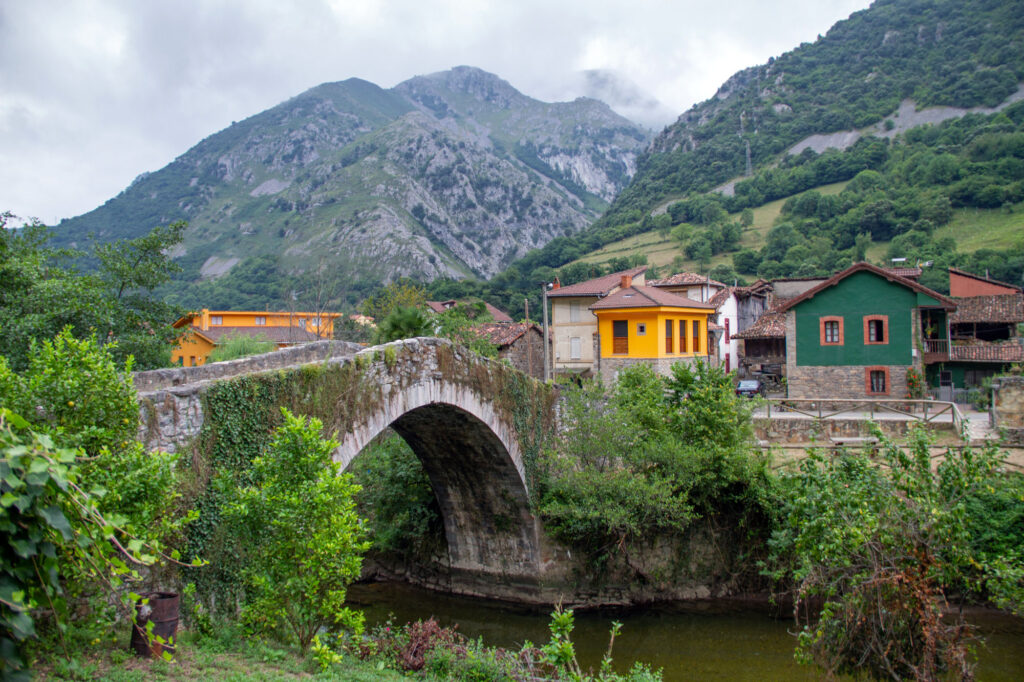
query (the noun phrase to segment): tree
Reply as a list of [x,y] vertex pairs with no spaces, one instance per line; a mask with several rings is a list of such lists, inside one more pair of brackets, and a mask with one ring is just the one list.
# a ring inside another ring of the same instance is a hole
[[91,274],[80,273],[71,266],[70,259],[83,254],[67,250],[49,248],[50,229],[40,223],[32,223],[16,231],[5,228],[13,215],[0,213],[0,350],[15,370],[28,365],[28,341],[54,338],[66,326],[79,339],[95,333],[104,345],[117,341],[111,348],[119,360],[134,355],[136,368],[145,369],[169,365],[171,345],[178,332],[171,325],[182,311],[155,299],[153,289],[168,280],[177,267],[168,256],[169,250],[181,241],[185,223],[156,228],[147,235],[133,240],[122,240],[97,247],[94,254],[99,263],[98,271]]
[[363,314],[372,317],[379,324],[394,311],[401,308],[419,308],[426,300],[426,293],[424,288],[418,284],[409,280],[399,280],[390,284],[382,290],[364,301],[362,309]]
[[297,416],[282,408],[284,419],[268,449],[252,462],[252,484],[238,491],[235,501],[223,512],[239,539],[244,563],[243,574],[247,588],[242,617],[255,630],[278,630],[293,639],[305,652],[322,627],[341,626],[362,630],[362,615],[344,607],[347,586],[359,576],[363,553],[368,549],[363,523],[356,514],[354,496],[359,491],[350,474],[342,474],[331,456],[340,443],[322,437],[322,422]]
[[399,307],[394,309],[378,323],[376,338],[376,343],[383,343],[402,339],[433,335],[433,326],[429,317],[420,309],[416,307]]

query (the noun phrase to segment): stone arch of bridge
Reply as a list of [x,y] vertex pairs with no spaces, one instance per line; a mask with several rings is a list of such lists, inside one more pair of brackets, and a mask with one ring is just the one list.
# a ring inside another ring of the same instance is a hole
[[514,428],[495,411],[493,404],[466,387],[439,379],[430,379],[397,391],[379,405],[367,419],[348,432],[336,452],[335,459],[345,468],[383,430],[390,427],[406,441],[422,463],[442,513],[451,569],[458,572],[489,575],[536,576],[539,564],[539,535],[536,522],[530,511],[529,494],[522,456]]

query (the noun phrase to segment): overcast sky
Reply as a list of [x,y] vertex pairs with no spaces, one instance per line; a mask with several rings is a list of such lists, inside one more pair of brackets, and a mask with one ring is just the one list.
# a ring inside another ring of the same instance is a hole
[[0,0],[0,209],[52,223],[91,210],[120,192],[141,172],[158,170],[208,135],[320,83],[360,77],[388,88],[412,76],[469,64],[497,74],[525,93],[547,101],[570,99],[585,92],[581,70],[611,70],[663,104],[646,122],[663,124],[713,93],[729,75],[823,35],[833,23],[868,5],[870,0],[307,0]]

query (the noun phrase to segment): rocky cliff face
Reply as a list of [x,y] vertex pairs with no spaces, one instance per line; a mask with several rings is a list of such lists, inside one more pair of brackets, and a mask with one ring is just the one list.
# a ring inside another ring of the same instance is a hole
[[647,132],[593,99],[551,104],[530,99],[496,76],[474,68],[460,67],[446,72],[413,78],[388,91],[358,79],[324,84],[207,138],[163,169],[142,176],[118,196],[88,214],[60,223],[58,242],[79,244],[90,231],[101,240],[135,236],[158,224],[184,218],[190,225],[179,261],[194,278],[221,276],[245,259],[263,255],[278,256],[282,269],[299,273],[324,261],[350,278],[386,281],[402,276],[430,279],[442,276],[493,275],[512,260],[558,236],[575,234],[600,214],[634,174],[636,157],[649,140]]

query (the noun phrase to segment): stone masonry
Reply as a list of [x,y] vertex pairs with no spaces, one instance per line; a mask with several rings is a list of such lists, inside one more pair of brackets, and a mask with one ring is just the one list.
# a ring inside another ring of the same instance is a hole
[[537,583],[550,565],[550,549],[544,549],[539,522],[531,513],[527,472],[512,414],[496,394],[514,369],[438,338],[417,338],[365,349],[345,343],[322,342],[228,363],[136,374],[136,385],[147,388],[139,394],[142,427],[140,437],[150,448],[180,449],[196,442],[204,420],[201,396],[218,382],[251,373],[302,371],[302,365],[319,364],[329,373],[331,366],[351,363],[360,370],[367,392],[347,398],[370,402],[371,410],[358,412],[353,423],[324,423],[338,432],[341,443],[333,458],[345,467],[382,431],[391,428],[407,442],[420,459],[442,510],[451,579],[463,585],[462,593],[473,594],[477,584],[492,592],[495,580],[515,584]]
[[992,385],[993,393],[993,400],[991,412],[992,425],[1004,433],[1007,442],[1013,444],[1024,445],[1024,377],[1018,376],[1004,376],[994,380]]

